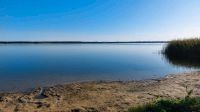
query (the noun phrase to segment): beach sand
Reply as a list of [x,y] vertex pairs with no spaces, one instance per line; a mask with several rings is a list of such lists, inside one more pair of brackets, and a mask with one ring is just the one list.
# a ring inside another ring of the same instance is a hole
[[186,86],[194,91],[192,96],[200,96],[200,72],[191,72],[193,73],[172,74],[160,79],[149,80],[133,81],[100,81],[88,82],[74,83],[63,85],[57,85],[52,87],[38,88],[31,92],[23,93],[17,92],[19,93],[0,93],[0,112],[14,112],[12,111],[21,112],[122,112],[126,111],[130,107],[140,105],[149,102],[158,98],[181,98],[186,96]]

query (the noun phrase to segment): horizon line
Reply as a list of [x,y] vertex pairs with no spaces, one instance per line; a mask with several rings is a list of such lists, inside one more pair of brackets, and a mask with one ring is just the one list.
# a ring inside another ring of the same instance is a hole
[[80,44],[80,43],[84,44],[85,42],[85,44],[89,43],[87,44],[92,43],[90,44],[95,43],[93,44],[98,43],[167,43],[170,41],[0,41],[0,44],[68,44],[66,43],[71,44],[69,43],[74,44]]

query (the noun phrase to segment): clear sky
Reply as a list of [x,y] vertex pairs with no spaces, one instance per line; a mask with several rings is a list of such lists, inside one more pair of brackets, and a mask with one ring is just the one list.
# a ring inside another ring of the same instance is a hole
[[200,36],[200,0],[0,0],[0,40],[66,40],[73,41],[71,40],[90,41],[119,41],[162,40],[169,40],[173,39]]

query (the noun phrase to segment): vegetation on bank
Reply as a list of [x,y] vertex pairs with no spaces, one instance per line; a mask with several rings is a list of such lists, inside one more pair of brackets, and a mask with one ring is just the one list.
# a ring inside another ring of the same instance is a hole
[[185,98],[181,99],[160,99],[151,103],[146,104],[146,105],[135,107],[130,108],[129,111],[130,112],[200,112],[200,98],[195,97],[191,97],[192,90],[191,89],[188,93],[188,94]]
[[143,106],[134,107],[129,109],[129,112],[200,112],[200,98],[189,98],[185,99],[161,99],[152,103],[147,104]]
[[164,51],[165,54],[174,56],[179,57],[184,57],[182,56],[187,57],[200,58],[200,39],[198,38],[193,38],[195,39],[190,39],[178,40],[174,40],[170,42],[169,42]]
[[169,42],[163,51],[164,54],[167,60],[173,64],[177,65],[181,65],[189,67],[199,67],[200,65],[200,38],[195,38],[191,39],[175,40]]

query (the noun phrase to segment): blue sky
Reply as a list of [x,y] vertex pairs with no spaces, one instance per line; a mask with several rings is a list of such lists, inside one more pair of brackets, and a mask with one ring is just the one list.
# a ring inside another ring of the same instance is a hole
[[179,38],[183,38],[200,36],[200,0],[0,0],[0,40],[61,40],[102,41],[108,41],[153,40],[169,40]]

